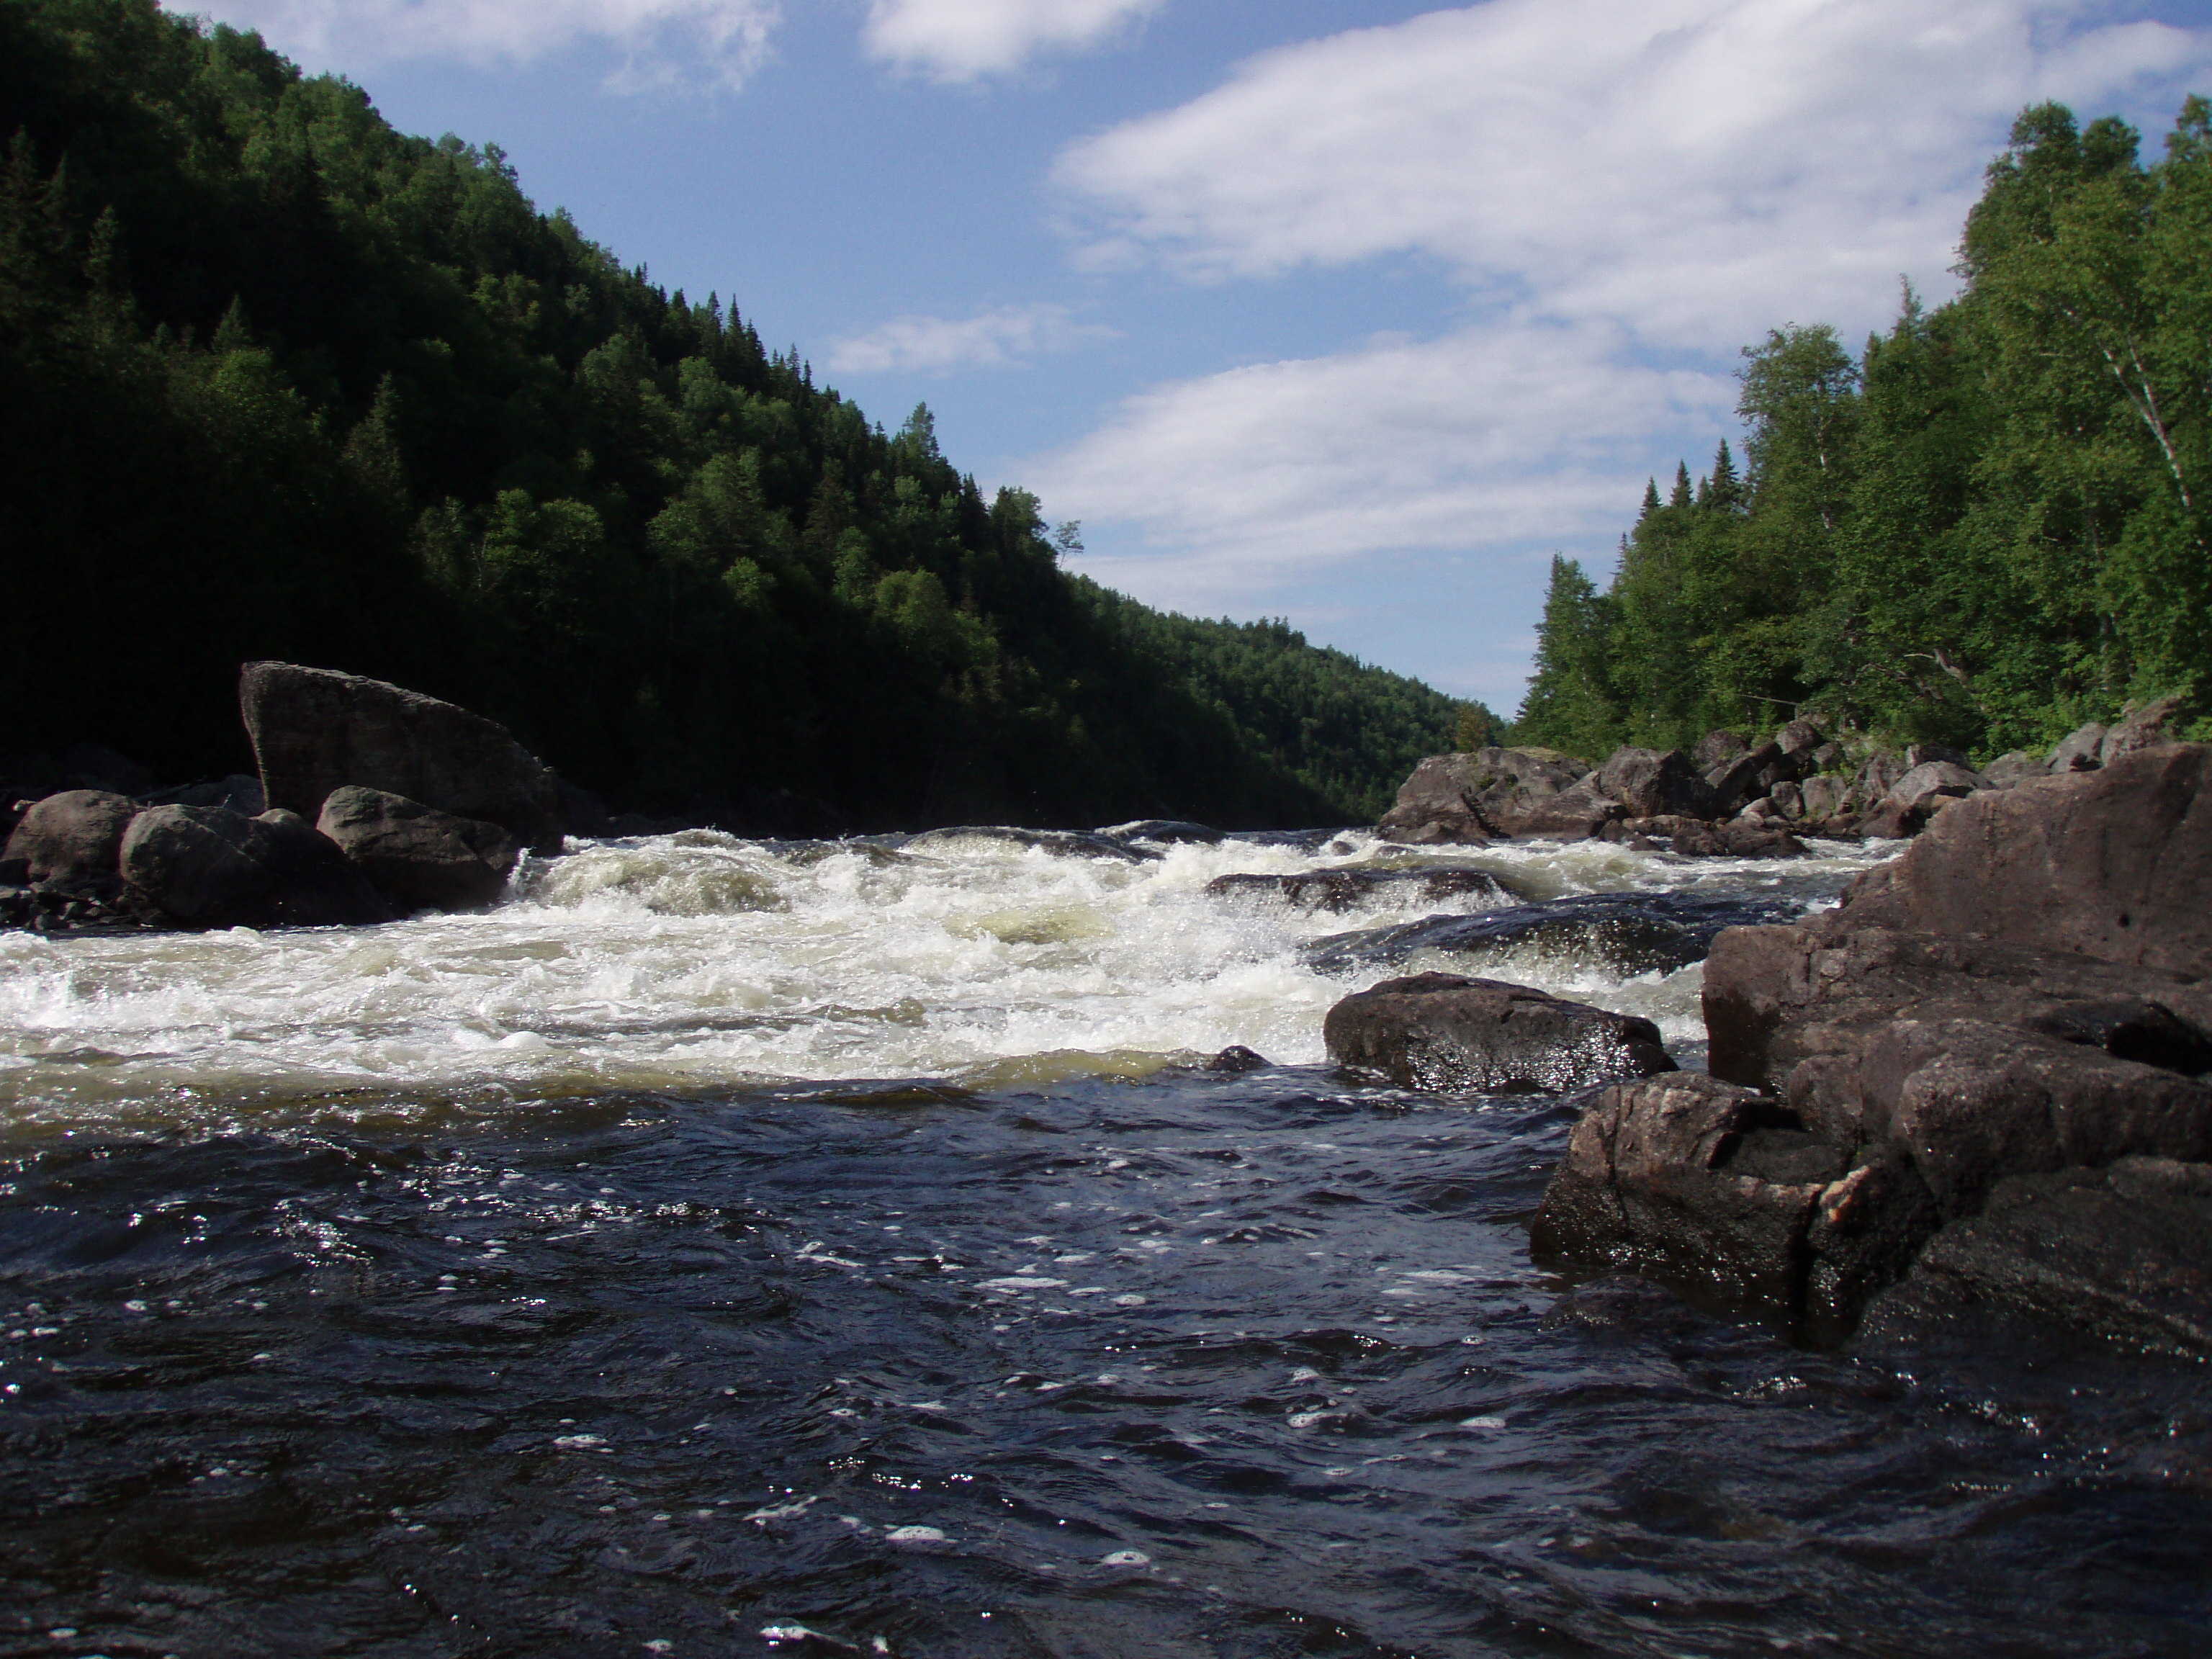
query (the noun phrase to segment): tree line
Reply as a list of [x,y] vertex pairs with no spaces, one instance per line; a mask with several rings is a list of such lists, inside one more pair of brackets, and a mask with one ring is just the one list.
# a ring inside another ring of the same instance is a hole
[[1681,466],[1665,495],[1652,483],[1603,592],[1576,560],[1554,559],[1534,676],[1515,728],[1521,739],[1593,755],[1627,742],[1669,747],[1717,727],[1769,727],[1803,712],[1842,728],[1949,744],[1983,755],[2046,745],[2087,719],[2112,720],[2128,702],[2179,693],[2200,716],[2212,708],[2212,104],[2191,97],[2155,163],[2142,162],[2137,131],[2112,117],[2081,127],[2067,108],[2045,104],[2021,114],[1964,228],[1958,297],[1931,310],[1906,289],[1896,322],[1853,356],[1826,325],[1780,328],[1744,352],[1739,411],[1746,433],[1741,466],[1725,441],[1702,477]]
[[890,432],[816,378],[797,349],[769,349],[732,304],[667,291],[528,199],[500,149],[398,134],[349,81],[304,75],[253,34],[161,13],[153,0],[0,0],[0,467],[17,621],[3,659],[11,749],[94,737],[179,775],[238,765],[235,665],[272,656],[392,678],[494,714],[568,775],[623,804],[658,811],[784,792],[833,804],[860,826],[987,818],[1058,824],[1169,813],[1233,824],[1340,823],[1377,814],[1412,762],[1490,714],[1268,624],[1204,622],[1154,612],[1061,569],[1075,536],[1018,488],[986,496],[943,455],[926,407]]

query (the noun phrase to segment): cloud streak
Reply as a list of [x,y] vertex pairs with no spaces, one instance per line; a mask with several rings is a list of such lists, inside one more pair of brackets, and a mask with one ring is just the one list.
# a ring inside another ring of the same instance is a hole
[[969,82],[1016,70],[1037,55],[1093,48],[1161,8],[1165,0],[872,0],[862,40],[871,57],[947,82]]
[[605,79],[610,89],[628,92],[678,87],[730,90],[741,87],[764,63],[781,13],[775,0],[228,0],[216,9],[222,21],[260,31],[276,48],[315,64],[350,70],[407,59],[447,58],[474,64],[525,64],[580,45],[614,49],[617,59]]
[[831,372],[849,374],[902,370],[931,373],[1014,366],[1037,356],[1067,350],[1116,336],[1113,329],[1075,321],[1066,307],[1051,304],[1001,307],[963,319],[915,315],[901,316],[865,333],[832,341],[827,362]]

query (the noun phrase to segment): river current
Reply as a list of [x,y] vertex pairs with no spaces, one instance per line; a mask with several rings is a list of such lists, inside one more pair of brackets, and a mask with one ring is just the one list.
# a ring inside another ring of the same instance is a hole
[[[1334,1074],[1319,1035],[1331,1002],[1389,974],[1438,966],[1504,977],[1654,1018],[1687,1064],[1698,1058],[1698,970],[1554,931],[1486,950],[1316,968],[1314,941],[1360,928],[1597,892],[1690,893],[1797,908],[1826,902],[1877,854],[1838,845],[1795,864],[1692,860],[1595,844],[1410,851],[1352,831],[1081,855],[988,836],[775,844],[691,833],[592,844],[526,869],[495,910],[356,929],[0,940],[0,1656],[2188,1656],[2212,1650],[2212,1393],[2197,1367],[2084,1352],[2027,1334],[1923,1330],[1834,1355],[1623,1278],[1560,1276],[1531,1263],[1525,1225],[1575,1114],[1555,1100],[1412,1095]],[[1443,868],[1459,891],[1401,878],[1361,889],[1208,891],[1216,877]],[[1203,1068],[1232,1043],[1270,1062],[1237,1074]]]

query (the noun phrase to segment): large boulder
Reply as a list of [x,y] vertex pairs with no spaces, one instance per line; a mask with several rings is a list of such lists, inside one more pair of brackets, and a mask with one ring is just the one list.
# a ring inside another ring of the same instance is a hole
[[139,809],[129,797],[101,789],[73,789],[33,802],[9,836],[0,858],[6,878],[13,884],[46,884],[85,888],[112,884],[118,879],[120,850],[126,829]]
[[1349,1071],[1413,1089],[1488,1093],[1564,1093],[1625,1078],[1645,1076],[1675,1068],[1652,1024],[1510,983],[1443,973],[1427,973],[1386,981],[1337,1002],[1325,1019],[1324,1037],[1332,1060]]
[[1418,844],[1480,843],[1492,839],[1526,836],[1581,838],[1612,819],[1627,816],[1620,804],[1603,799],[1583,784],[1589,770],[1584,763],[1553,750],[1493,747],[1465,753],[1431,757],[1420,762],[1378,827],[1390,839]]
[[270,805],[313,820],[331,791],[350,784],[382,790],[459,817],[497,823],[533,851],[558,852],[565,823],[558,779],[496,722],[435,698],[365,677],[267,660],[247,664],[240,673],[240,707]]
[[1884,838],[1902,838],[1914,836],[1953,801],[1991,787],[1985,778],[1960,763],[1943,759],[1920,760],[1892,784],[1880,805],[1861,822],[1859,828],[1865,836]]
[[1589,781],[1596,795],[1620,803],[1632,819],[1676,814],[1703,818],[1713,815],[1714,793],[1688,758],[1679,750],[1659,750],[1630,746],[1619,749],[1599,768]]
[[1721,931],[1796,915],[1801,904],[1773,895],[1723,896],[1656,891],[1577,895],[1463,915],[1434,915],[1413,921],[1327,936],[1305,947],[1308,964],[1325,973],[1395,966],[1416,953],[1445,952],[1480,959],[1510,952],[1516,961],[1533,955],[1569,964],[1598,963],[1621,975],[1675,969],[1703,959]]
[[337,846],[296,815],[277,808],[254,818],[223,808],[167,805],[149,808],[135,817],[120,844],[122,876],[145,902],[178,926],[198,927],[361,925],[388,920],[390,910]]
[[2129,755],[2172,742],[2179,735],[2178,727],[2186,710],[2186,699],[2179,695],[2162,697],[2128,710],[2120,722],[2106,732],[2098,745],[2097,757],[2100,765],[2108,767]]
[[[1928,1246],[1931,1275],[1948,1259],[1995,1261],[1968,1228],[1990,1206],[2042,1190],[2104,1194],[2083,1214],[2115,1201],[2087,1175],[2141,1158],[2197,1168],[2212,1161],[2212,748],[2168,744],[2118,757],[2111,765],[1954,799],[1902,858],[1860,878],[1839,908],[1794,923],[1723,932],[1704,967],[1711,1077],[1692,1112],[1681,1092],[1616,1091],[1556,1178],[1540,1237],[1563,1258],[1678,1273],[1705,1249],[1746,1295],[1780,1306],[1805,1335],[1837,1335]],[[2102,1273],[2105,1251],[2087,1221],[2065,1229],[2014,1279],[2070,1285]],[[1743,1147],[1760,1135],[1794,1163],[1742,1166]],[[2021,1227],[2008,1221],[1989,1235],[2020,1258]],[[1684,1137],[1692,1118],[1711,1132],[1705,1152]],[[1660,1150],[1624,1161],[1613,1149],[1631,1144]],[[2212,1304],[2188,1314],[2212,1329]]]
[[328,794],[315,827],[331,841],[398,911],[457,910],[483,907],[499,899],[520,854],[514,837],[501,827],[485,820],[463,818],[386,792],[349,785]]

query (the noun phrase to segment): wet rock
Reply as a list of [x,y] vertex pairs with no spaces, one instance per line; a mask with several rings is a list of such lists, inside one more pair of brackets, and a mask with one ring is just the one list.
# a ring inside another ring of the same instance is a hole
[[534,851],[558,853],[564,828],[556,776],[498,724],[454,705],[383,682],[332,671],[265,661],[247,664],[240,673],[240,706],[270,804],[313,820],[332,790],[349,785],[380,789],[462,817],[498,823]]
[[1036,830],[1001,826],[956,826],[933,830],[915,835],[905,842],[905,849],[915,853],[946,852],[964,848],[974,851],[985,844],[1039,850],[1055,856],[1095,857],[1127,863],[1157,862],[1162,856],[1159,853],[1096,835],[1079,832]]
[[1208,826],[1185,821],[1145,819],[1101,829],[1095,833],[1108,839],[1118,841],[1147,841],[1164,844],[1218,844],[1224,839],[1223,833]]
[[2109,728],[2101,723],[2088,721],[2062,740],[2052,752],[2048,763],[2048,770],[2053,773],[2067,773],[2096,769],[2100,763],[2099,752]]
[[1272,1063],[1254,1050],[1243,1045],[1231,1045],[1215,1054],[1206,1062],[1204,1069],[1210,1073],[1225,1074],[1242,1074],[1267,1069]]
[[1668,836],[1672,850],[1683,856],[1753,859],[1800,858],[1808,851],[1784,823],[1753,818],[1712,825],[1689,819],[1659,820],[1667,827],[1651,831]]
[[2126,756],[2173,741],[2186,706],[2185,699],[2179,696],[2168,696],[2130,710],[2118,724],[2106,732],[2098,745],[2097,757],[2100,766],[2108,767]]
[[1594,795],[1622,804],[1631,818],[1645,818],[1664,815],[1708,817],[1714,811],[1714,793],[1688,757],[1678,750],[1660,750],[1625,746],[1613,753],[1589,780]]
[[139,811],[137,804],[121,793],[95,789],[74,789],[51,795],[29,805],[8,837],[0,860],[6,877],[20,885],[53,884],[75,886],[111,885],[118,879],[120,850],[127,827]]
[[1998,1183],[1978,1214],[1943,1229],[1920,1255],[1909,1273],[1868,1310],[1863,1334],[1868,1342],[1909,1340],[1975,1326],[2002,1340],[2015,1322],[2027,1321],[2070,1341],[2087,1340],[2118,1351],[2197,1359],[2212,1358],[2212,1164],[2130,1157],[2102,1168],[2013,1177]]
[[1420,762],[1377,828],[1389,839],[1416,844],[1473,843],[1522,836],[1577,839],[1590,834],[1608,819],[1626,816],[1625,809],[1583,786],[1589,770],[1584,763],[1552,750],[1492,747],[1467,753],[1431,757]]
[[1531,1226],[1531,1244],[1540,1260],[1632,1268],[1729,1300],[1748,1300],[1790,1311],[1801,1305],[1804,1286],[1804,1243],[1824,1191],[1846,1174],[1844,1155],[1811,1135],[1757,1092],[1690,1072],[1605,1088],[1584,1111]]
[[455,816],[386,792],[347,785],[326,796],[316,828],[342,851],[395,909],[400,912],[471,909],[491,904],[501,896],[520,853],[514,836],[496,823]]
[[1404,895],[1427,903],[1468,896],[1495,904],[1511,904],[1520,898],[1490,872],[1468,867],[1431,867],[1407,869],[1335,869],[1289,873],[1235,873],[1215,878],[1207,884],[1205,892],[1215,897],[1261,896],[1280,900],[1297,910],[1340,912],[1391,902]]
[[1575,962],[1597,962],[1620,974],[1674,969],[1701,959],[1724,928],[1778,921],[1799,913],[1799,902],[1771,896],[1716,897],[1668,892],[1583,895],[1494,910],[1479,915],[1432,916],[1419,921],[1328,936],[1307,946],[1307,963],[1325,973],[1394,965],[1421,950],[1483,954],[1531,944]]
[[1564,1093],[1607,1081],[1674,1069],[1655,1026],[1647,1019],[1613,1013],[1508,982],[1430,972],[1389,981],[1339,1001],[1325,1018],[1324,1036],[1332,1060],[1351,1072],[1419,1090],[1498,1093]]
[[176,925],[198,928],[367,924],[388,919],[389,910],[368,883],[333,843],[295,814],[277,809],[253,818],[221,808],[163,805],[137,813],[122,840],[120,866],[125,880],[149,905]]

